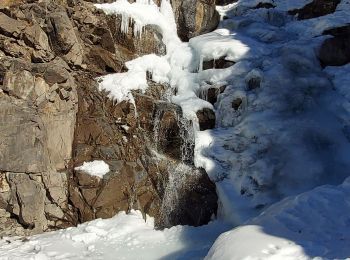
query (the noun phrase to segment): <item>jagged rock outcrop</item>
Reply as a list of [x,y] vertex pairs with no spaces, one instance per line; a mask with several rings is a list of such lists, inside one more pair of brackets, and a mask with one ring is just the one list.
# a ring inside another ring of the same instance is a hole
[[75,116],[77,108],[77,97],[75,81],[68,71],[68,67],[63,60],[58,58],[43,66],[43,64],[34,64],[13,58],[3,56],[1,68],[3,81],[0,90],[1,124],[0,129],[2,144],[0,151],[0,170],[6,189],[1,189],[1,195],[4,206],[8,211],[19,219],[19,223],[39,231],[45,229],[49,226],[64,226],[69,220],[63,216],[63,211],[68,210],[68,199],[66,185],[66,166],[71,156],[73,137],[75,125]]
[[[125,62],[143,54],[154,53],[162,56],[166,50],[159,33],[151,26],[146,26],[141,38],[134,38],[131,26],[127,34],[121,33],[121,17],[108,16],[93,7],[91,2],[79,0],[55,1],[51,0],[39,1],[3,1],[0,6],[0,122],[1,143],[0,148],[0,221],[5,224],[0,228],[0,234],[26,234],[64,227],[100,217],[111,217],[120,210],[140,209],[143,213],[155,216],[159,227],[180,224],[200,225],[209,221],[217,206],[215,188],[205,173],[189,167],[185,176],[191,184],[180,186],[183,197],[166,220],[162,214],[170,173],[169,166],[175,167],[187,152],[193,150],[193,144],[184,145],[181,138],[171,142],[172,150],[164,141],[170,135],[164,134],[159,146],[154,145],[154,120],[166,86],[154,84],[147,93],[134,93],[136,108],[129,102],[115,103],[97,89],[96,77],[110,73],[125,71]],[[213,1],[194,1],[197,10],[189,9],[185,20],[177,19],[180,29],[188,38],[214,28],[218,22]],[[102,180],[73,169],[84,162],[101,158],[109,164],[111,171]],[[178,114],[171,123],[160,126],[163,133],[178,133]],[[206,205],[202,211],[190,212],[187,208],[192,207],[196,208]],[[178,1],[178,8],[184,8],[184,1]],[[159,160],[157,152],[165,154]]]

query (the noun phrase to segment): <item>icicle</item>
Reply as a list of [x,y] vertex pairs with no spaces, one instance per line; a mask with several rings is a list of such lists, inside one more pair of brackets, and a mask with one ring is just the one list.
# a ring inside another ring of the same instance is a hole
[[129,24],[130,20],[130,16],[129,18],[128,14],[122,13],[121,16],[122,16],[121,27],[121,31],[126,34],[128,33]]

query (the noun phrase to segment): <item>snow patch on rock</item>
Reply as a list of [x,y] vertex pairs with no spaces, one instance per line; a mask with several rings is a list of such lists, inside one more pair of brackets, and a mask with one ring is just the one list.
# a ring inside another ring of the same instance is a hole
[[84,172],[84,173],[101,178],[110,171],[109,165],[103,161],[101,160],[96,160],[94,161],[88,162],[84,162],[83,165],[74,168],[75,170]]

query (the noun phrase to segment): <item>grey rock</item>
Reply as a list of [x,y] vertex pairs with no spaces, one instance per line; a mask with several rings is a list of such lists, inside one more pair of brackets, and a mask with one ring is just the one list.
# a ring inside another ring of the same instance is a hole
[[28,227],[40,230],[44,230],[46,227],[46,221],[44,209],[45,191],[43,185],[40,183],[31,179],[28,174],[20,173],[8,173],[7,177],[11,188],[10,206],[11,206],[13,214],[18,215],[20,223]]

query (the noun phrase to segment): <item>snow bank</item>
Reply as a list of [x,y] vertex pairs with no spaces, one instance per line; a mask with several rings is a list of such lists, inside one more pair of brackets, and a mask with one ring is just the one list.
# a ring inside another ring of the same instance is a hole
[[288,198],[270,207],[259,216],[242,226],[221,235],[214,244],[207,256],[206,259],[228,259],[232,260],[251,259],[297,259],[301,260],[318,258],[316,259],[344,259],[350,256],[350,247],[348,246],[350,242],[350,218],[348,213],[350,210],[350,177],[344,183],[338,186],[323,186],[297,196]]
[[147,260],[160,259],[199,259],[205,256],[213,242],[221,232],[225,231],[228,227],[217,222],[210,223],[209,225],[197,228],[185,226],[179,226],[161,231],[154,229],[153,219],[148,216],[146,222],[140,211],[132,211],[128,214],[122,212],[110,219],[101,220],[101,219],[96,220],[82,224],[77,227],[43,234],[31,237],[26,241],[16,238],[7,238],[0,241],[0,259],[5,260],[14,260],[33,259],[37,260],[60,259],[89,259],[93,260],[100,259],[106,260],[119,259],[143,259]]
[[97,160],[89,162],[84,162],[82,166],[76,167],[75,166],[75,170],[84,172],[92,176],[96,176],[100,178],[101,178],[110,171],[109,166],[108,164],[101,160]]
[[108,96],[112,99],[118,102],[125,101],[134,101],[132,94],[132,90],[140,90],[143,92],[148,88],[147,79],[147,72],[151,72],[152,80],[159,83],[169,83],[168,75],[170,71],[170,67],[168,63],[165,59],[154,54],[149,54],[151,55],[146,55],[125,63],[127,68],[128,68],[128,72],[122,73],[111,74],[98,78],[100,91],[104,90],[108,92]]

